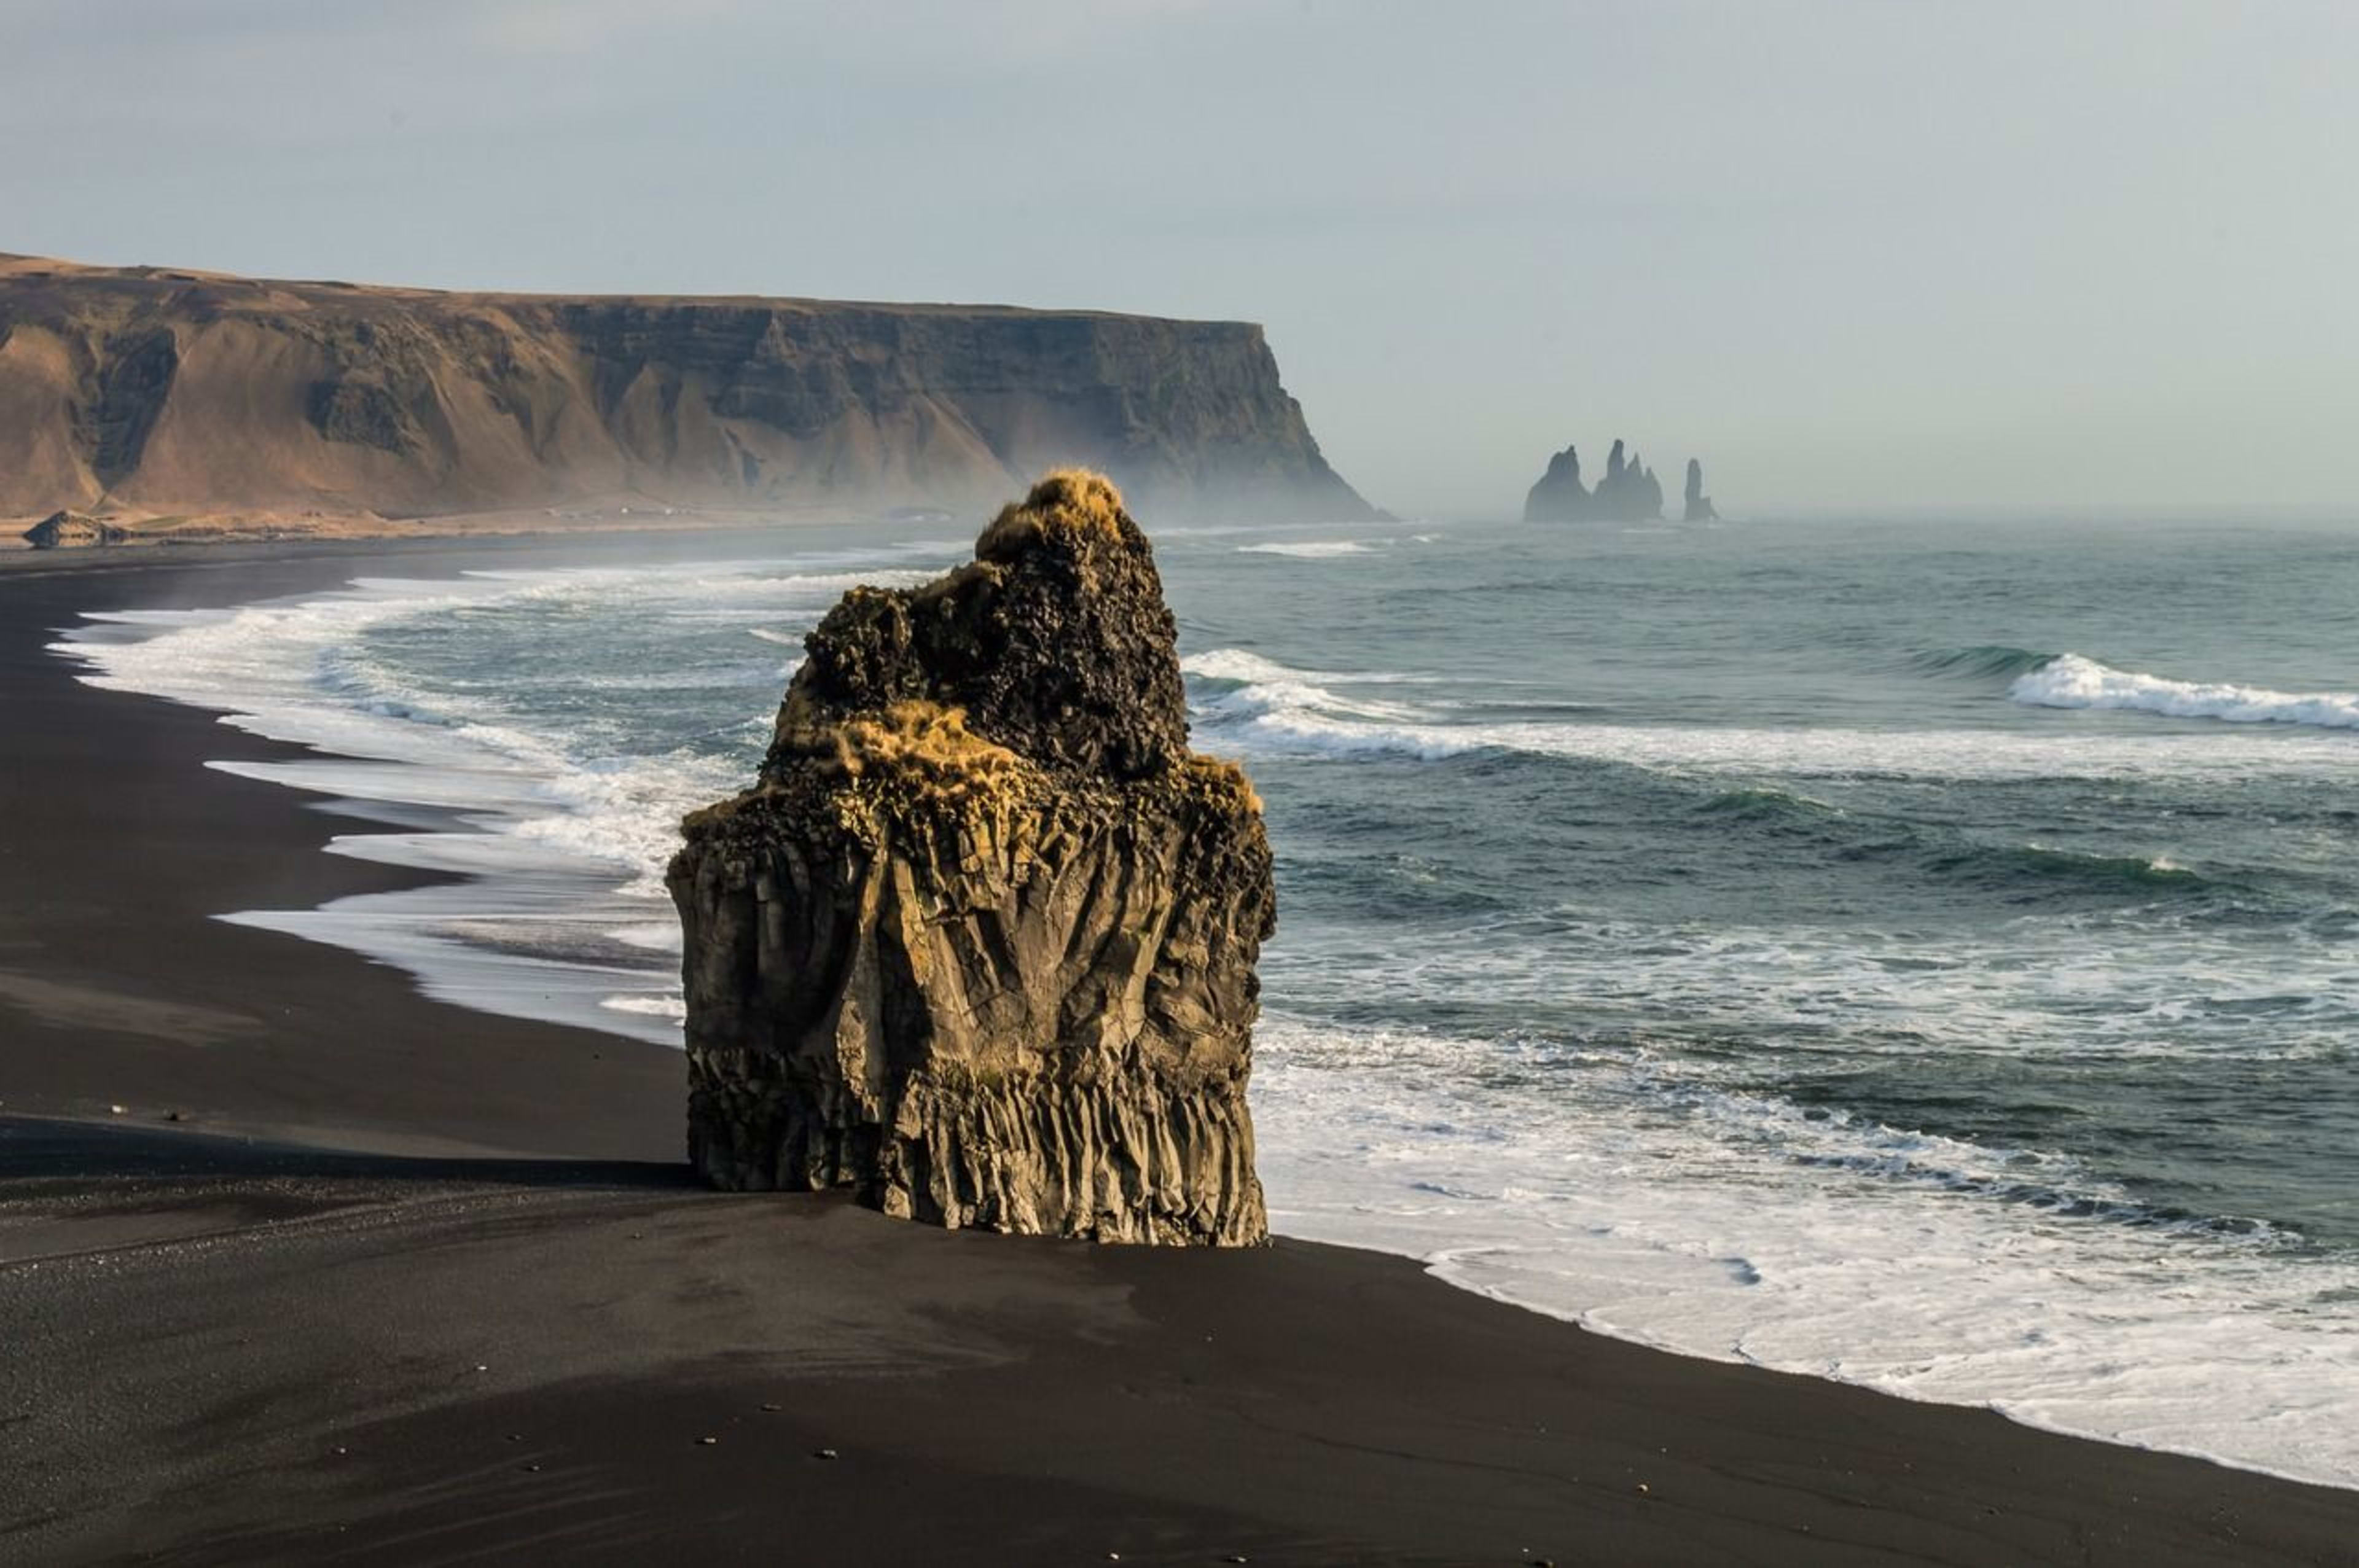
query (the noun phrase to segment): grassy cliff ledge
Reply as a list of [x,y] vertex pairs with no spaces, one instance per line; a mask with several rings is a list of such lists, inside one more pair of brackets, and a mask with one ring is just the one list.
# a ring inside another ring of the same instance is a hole
[[272,515],[297,528],[350,518],[410,518],[627,503],[737,511],[973,509],[1047,466],[1081,462],[1104,470],[1166,516],[1247,509],[1265,516],[1359,518],[1371,509],[1325,462],[1257,325],[986,306],[863,304],[784,298],[529,296],[279,281],[152,267],[109,268],[0,254],[0,517],[38,518],[69,508],[123,521]]

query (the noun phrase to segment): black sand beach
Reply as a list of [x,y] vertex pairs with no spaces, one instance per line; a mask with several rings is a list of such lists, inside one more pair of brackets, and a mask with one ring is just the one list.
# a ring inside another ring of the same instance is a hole
[[[202,768],[206,759],[286,754],[190,708],[82,687],[42,644],[86,608],[231,602],[333,583],[360,572],[445,570],[480,552],[201,556],[0,571],[0,1562],[554,1562],[1485,1563],[2359,1563],[2359,1495],[2026,1430],[1995,1415],[1651,1352],[1449,1288],[1395,1258],[1289,1241],[1252,1252],[1159,1252],[947,1233],[887,1220],[828,1197],[723,1197],[696,1189],[679,1162],[680,1059],[634,1041],[479,1015],[419,998],[405,977],[341,951],[208,918],[404,883],[411,874],[318,853],[342,819],[283,790]],[[501,546],[512,563],[628,550],[613,541]]]

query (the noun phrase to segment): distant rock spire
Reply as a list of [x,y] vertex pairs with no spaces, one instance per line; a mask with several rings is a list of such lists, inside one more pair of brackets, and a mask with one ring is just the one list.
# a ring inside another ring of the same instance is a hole
[[1704,493],[1702,473],[1700,460],[1690,457],[1687,464],[1685,484],[1683,521],[1690,523],[1718,520],[1718,515],[1709,496]]
[[1592,499],[1582,481],[1576,447],[1570,446],[1551,457],[1543,476],[1529,490],[1524,514],[1526,521],[1573,521],[1588,516]]
[[[1528,492],[1525,511],[1525,521],[1582,521],[1646,522],[1660,520],[1664,503],[1663,489],[1658,477],[1635,448],[1616,438],[1609,451],[1604,471],[1593,493],[1582,486],[1577,452],[1571,445],[1551,457],[1545,472]],[[1701,493],[1701,463],[1690,460],[1686,521],[1714,519],[1711,501]]]

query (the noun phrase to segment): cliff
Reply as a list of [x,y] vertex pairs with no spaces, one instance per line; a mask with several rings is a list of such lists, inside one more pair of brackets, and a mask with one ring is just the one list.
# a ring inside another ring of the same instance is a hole
[[690,1160],[714,1185],[734,1189],[847,1187],[886,1213],[942,1224],[1139,1242],[1247,1246],[1266,1237],[1246,1099],[1259,946],[1275,926],[1271,860],[1256,795],[1236,767],[1190,752],[1175,633],[1147,542],[1103,477],[1053,473],[983,533],[972,563],[915,589],[853,589],[810,636],[755,787],[690,817],[669,881],[683,923]]
[[71,507],[129,518],[189,513],[420,516],[625,501],[739,509],[979,507],[1050,463],[1093,463],[1170,512],[1357,518],[1371,509],[1324,461],[1257,326],[983,306],[853,304],[784,298],[578,297],[438,292],[142,268],[109,269],[0,255],[0,515],[32,517]]

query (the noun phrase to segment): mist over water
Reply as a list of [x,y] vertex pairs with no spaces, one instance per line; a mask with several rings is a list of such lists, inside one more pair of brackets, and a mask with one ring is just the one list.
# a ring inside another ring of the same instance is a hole
[[[1668,1346],[2004,1409],[2022,1419],[2359,1486],[2359,871],[2350,856],[2359,745],[2359,544],[2343,533],[2176,526],[1918,528],[1799,523],[1702,528],[1387,525],[1158,531],[1201,748],[1245,758],[1267,805],[1281,889],[1254,1094],[1274,1219],[1283,1231],[1416,1252],[1462,1283]],[[68,646],[108,683],[201,702],[338,755],[245,768],[373,813],[339,852],[476,873],[469,883],[236,917],[377,953],[455,1000],[677,1041],[676,932],[658,881],[679,815],[749,782],[803,632],[854,581],[910,581],[965,557],[966,541],[796,530],[761,557],[361,583],[343,594],[218,613],[111,616]]]

